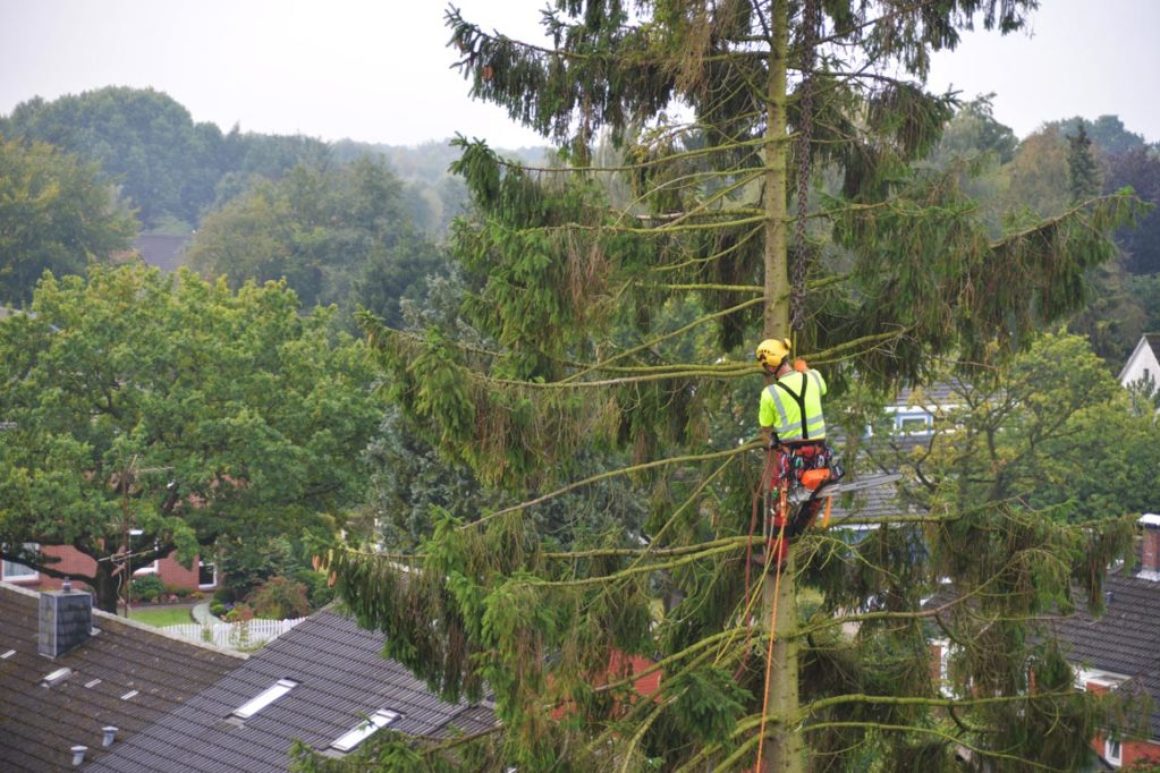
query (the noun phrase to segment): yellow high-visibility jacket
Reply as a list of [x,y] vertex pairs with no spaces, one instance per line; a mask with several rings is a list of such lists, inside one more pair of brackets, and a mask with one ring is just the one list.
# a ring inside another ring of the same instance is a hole
[[759,423],[761,427],[771,429],[782,443],[787,443],[808,440],[822,440],[825,436],[825,423],[822,410],[821,397],[827,393],[827,383],[818,371],[811,369],[803,373],[794,370],[762,390],[759,413]]

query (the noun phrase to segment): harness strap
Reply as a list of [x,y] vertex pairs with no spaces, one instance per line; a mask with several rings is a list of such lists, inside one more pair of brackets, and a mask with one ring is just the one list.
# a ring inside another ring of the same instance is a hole
[[774,383],[792,397],[799,407],[799,412],[802,428],[802,440],[809,440],[808,418],[806,414],[805,397],[807,391],[807,387],[810,380],[807,374],[802,374],[802,382],[800,394],[794,392],[785,384],[780,379]]

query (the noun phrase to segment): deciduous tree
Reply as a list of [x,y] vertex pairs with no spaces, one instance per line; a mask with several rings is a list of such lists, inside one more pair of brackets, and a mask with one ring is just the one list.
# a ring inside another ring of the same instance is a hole
[[[101,608],[114,609],[117,596],[115,573],[129,547],[123,575],[175,550],[186,560],[232,537],[258,543],[276,535],[330,534],[340,524],[345,508],[362,495],[359,450],[378,423],[364,347],[329,333],[326,310],[302,317],[296,297],[282,285],[244,285],[235,294],[222,282],[207,283],[188,271],[168,278],[153,270],[132,266],[115,269],[94,268],[87,277],[43,278],[29,312],[0,321],[0,414],[8,424],[0,436],[0,536],[5,558],[21,560],[54,577],[61,573],[44,555],[20,551],[23,544],[70,545],[97,561],[95,574],[80,578],[94,588]],[[127,546],[129,530],[141,530]]]
[[30,300],[36,282],[45,270],[60,274],[83,273],[90,261],[107,261],[113,252],[127,249],[136,228],[132,214],[116,196],[112,188],[100,180],[97,168],[44,143],[7,140],[0,136],[0,303],[21,304]]
[[190,264],[213,275],[224,276],[236,287],[249,280],[263,281],[284,279],[306,305],[341,303],[349,314],[356,302],[395,325],[401,324],[399,300],[409,294],[420,294],[426,275],[440,272],[444,262],[442,251],[415,230],[408,213],[401,183],[380,160],[365,157],[336,169],[299,166],[280,181],[262,181],[249,191],[207,216],[187,253]]

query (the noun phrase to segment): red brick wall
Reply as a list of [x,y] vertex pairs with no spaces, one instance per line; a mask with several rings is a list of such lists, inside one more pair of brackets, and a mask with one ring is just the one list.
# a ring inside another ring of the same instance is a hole
[[[53,545],[55,546],[43,546],[42,551],[46,556],[57,557],[61,559],[58,563],[52,564],[53,570],[81,575],[92,576],[96,569],[96,561],[90,557],[70,546]],[[61,587],[61,580],[40,574],[39,590],[55,590]]]
[[195,557],[189,568],[183,566],[173,557],[167,557],[159,560],[158,565],[158,574],[165,584],[177,587],[189,588],[194,590],[198,589],[198,562]]
[[1090,693],[1100,695],[1107,694],[1110,688],[1106,685],[1090,681],[1085,683],[1084,690]]
[[1122,749],[1123,756],[1122,760],[1125,767],[1136,764],[1146,763],[1160,764],[1160,744],[1151,741],[1130,740],[1123,742]]
[[1143,530],[1143,545],[1141,561],[1141,568],[1145,570],[1160,571],[1160,528],[1146,526]]
[[[43,546],[42,551],[45,555],[60,558],[60,562],[51,567],[56,570],[77,575],[93,576],[97,563],[90,557],[70,546]],[[159,560],[157,574],[164,583],[171,586],[188,588],[194,590],[198,590],[198,559],[194,559],[189,568],[182,566],[175,557],[167,557]],[[28,587],[34,587],[41,590],[55,590],[61,587],[61,580],[47,576],[42,573],[37,583],[20,583]]]
[[[1147,763],[1160,764],[1160,743],[1146,740],[1126,739],[1121,742],[1121,768],[1128,768],[1133,765]],[[1105,736],[1097,735],[1092,743],[1093,750],[1103,758],[1105,751]]]

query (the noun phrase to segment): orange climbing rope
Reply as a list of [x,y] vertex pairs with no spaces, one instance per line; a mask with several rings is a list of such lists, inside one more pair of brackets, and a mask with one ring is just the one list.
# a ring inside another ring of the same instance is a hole
[[[752,509],[744,562],[744,597],[748,598],[752,589],[751,582],[751,569],[753,561],[752,543],[760,517],[764,524],[765,510],[765,496],[766,482],[772,473],[772,449],[767,449],[765,462],[752,497]],[[747,624],[745,639],[742,646],[744,654],[735,674],[735,678],[740,678],[747,665],[752,626]],[[764,525],[762,531],[764,539]]]
[[[782,573],[779,563],[776,574],[774,595],[769,630],[769,643],[767,649],[762,713],[759,731],[759,741],[755,771],[760,773],[762,767],[765,732],[768,715],[769,684],[771,676],[773,649],[776,638],[779,592]],[[778,506],[782,521],[777,542],[779,552],[784,544],[785,529],[788,521],[786,510],[787,504],[787,486],[783,481],[779,489]],[[773,548],[767,543],[766,554],[766,562],[769,563],[771,559],[778,562],[780,557],[773,555]]]

